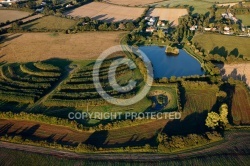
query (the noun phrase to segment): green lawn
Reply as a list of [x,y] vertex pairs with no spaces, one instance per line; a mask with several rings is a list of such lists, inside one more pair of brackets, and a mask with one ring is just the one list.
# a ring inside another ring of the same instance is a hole
[[74,20],[72,20],[64,18],[52,16],[47,16],[39,19],[26,24],[22,25],[22,28],[27,29],[40,29],[55,30],[57,29],[62,30],[66,30],[74,26],[77,22]]
[[[200,14],[204,14],[208,12],[209,12],[209,8],[213,5],[215,1],[213,0],[184,0],[186,1],[180,0],[166,0],[168,1],[159,2],[151,5],[156,5],[158,7],[164,6],[171,7],[186,6],[191,7],[192,14],[198,13]],[[218,2],[221,3],[231,2],[233,1],[227,0],[222,0]],[[235,0],[232,2],[238,2],[241,0]]]
[[237,15],[236,17],[241,20],[242,20],[242,23],[246,26],[250,26],[250,15]]
[[241,57],[242,56],[249,59],[250,58],[249,49],[250,42],[250,38],[241,37],[231,36],[216,34],[210,34],[206,33],[208,34],[199,34],[194,37],[193,40],[194,44],[196,42],[203,48],[204,48],[206,53],[218,54],[222,56],[232,55]]

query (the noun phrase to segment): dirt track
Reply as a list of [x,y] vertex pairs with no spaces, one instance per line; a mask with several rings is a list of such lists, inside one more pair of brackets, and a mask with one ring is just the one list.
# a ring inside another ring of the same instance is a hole
[[99,160],[106,160],[110,161],[114,160],[135,161],[160,161],[176,159],[181,159],[181,160],[194,157],[200,157],[204,156],[208,157],[210,156],[231,155],[232,157],[239,156],[250,156],[250,131],[236,131],[234,132],[227,132],[225,136],[225,141],[221,143],[214,146],[210,145],[206,147],[202,147],[202,149],[183,153],[169,155],[165,154],[99,154],[77,154],[72,152],[62,151],[55,150],[46,148],[31,146],[4,142],[0,142],[0,147],[5,148],[24,151],[42,154],[46,154],[51,155],[62,158],[75,159]]

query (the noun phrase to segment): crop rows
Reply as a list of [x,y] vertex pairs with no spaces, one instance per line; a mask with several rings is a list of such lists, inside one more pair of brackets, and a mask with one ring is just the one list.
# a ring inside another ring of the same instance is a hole
[[[82,106],[87,103],[90,105],[102,105],[106,103],[99,94],[96,90],[93,81],[93,65],[84,66],[79,68],[78,70],[71,74],[69,78],[65,80],[63,84],[59,86],[55,92],[53,93],[45,103],[45,105],[50,106],[74,106],[72,107]],[[134,95],[136,91],[131,91],[127,93],[122,93],[115,90],[110,86],[109,81],[108,75],[109,73],[118,80],[126,78],[124,76],[132,75],[132,72],[126,64],[120,65],[116,68],[114,67],[110,67],[112,60],[106,60],[101,66],[97,75],[99,74],[99,79],[101,83],[102,87],[106,93],[113,97],[120,98],[128,98]]]
[[188,84],[183,84],[185,89],[185,99],[184,110],[186,113],[201,112],[208,110],[209,112],[216,102],[217,98],[216,96],[216,92],[218,92],[218,87],[209,85],[208,84],[186,83]]
[[233,120],[235,124],[250,124],[250,97],[249,93],[244,85],[238,84],[240,85],[236,85],[235,90],[233,97],[232,108],[232,114]]
[[[33,103],[39,99],[45,94],[48,89],[52,87],[53,83],[57,81],[61,75],[59,72],[59,68],[54,67],[50,64],[46,64],[42,62],[39,62],[34,64],[32,63],[20,64],[14,63],[1,66],[0,71],[0,100],[9,102],[13,101],[23,103]],[[44,69],[47,65],[48,69]]]

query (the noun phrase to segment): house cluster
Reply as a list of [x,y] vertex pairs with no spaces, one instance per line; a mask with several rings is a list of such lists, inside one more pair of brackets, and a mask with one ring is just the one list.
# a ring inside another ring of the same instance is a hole
[[212,27],[205,27],[204,30],[206,31],[210,31],[214,32],[218,30],[217,29],[216,27],[210,28]]
[[223,34],[228,35],[233,35],[235,33],[230,31],[230,27],[226,26],[224,28]]
[[235,17],[233,17],[235,16],[231,13],[222,13],[222,17],[226,19],[229,19],[235,22],[235,23],[239,20]]
[[166,34],[167,30],[167,29],[163,28],[166,26],[167,21],[163,20],[159,20],[159,17],[145,17],[146,22],[147,20],[147,25],[146,32],[150,32],[152,33],[158,29],[159,28],[163,29],[163,30]]
[[18,0],[0,0],[0,2],[1,6],[6,5],[12,5],[14,3],[18,2]]

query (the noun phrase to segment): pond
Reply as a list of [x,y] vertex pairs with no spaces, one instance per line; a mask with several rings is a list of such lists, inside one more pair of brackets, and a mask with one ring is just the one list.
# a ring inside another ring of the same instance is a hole
[[203,75],[204,73],[203,68],[202,70],[201,65],[198,60],[197,60],[185,51],[181,49],[179,55],[167,55],[165,52],[166,47],[152,46],[140,46],[139,49],[145,53],[151,62],[153,66],[154,72],[154,77],[156,78],[160,78],[165,77],[169,78],[172,76],[180,77],[182,76]]

